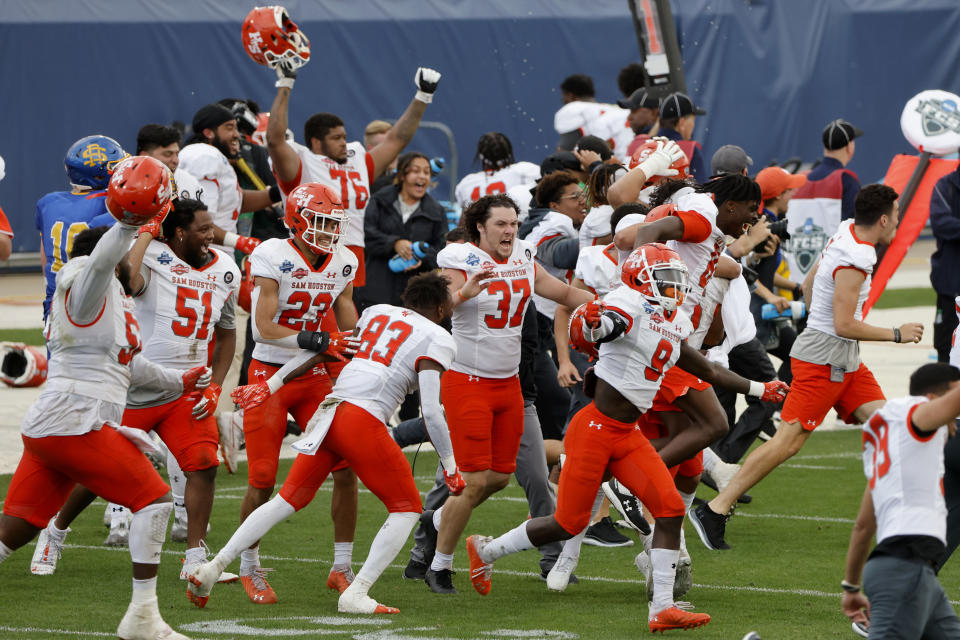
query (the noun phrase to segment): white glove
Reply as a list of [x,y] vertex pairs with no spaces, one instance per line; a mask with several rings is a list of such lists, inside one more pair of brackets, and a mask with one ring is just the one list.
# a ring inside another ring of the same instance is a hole
[[658,139],[656,150],[649,155],[638,167],[644,174],[648,180],[656,176],[667,177],[678,175],[678,170],[669,168],[674,162],[683,158],[685,154],[675,141]]
[[415,85],[417,88],[416,99],[427,104],[432,102],[433,95],[436,90],[442,75],[437,71],[433,69],[425,67],[421,67],[417,69],[415,77]]
[[274,67],[278,78],[275,84],[275,88],[285,88],[292,89],[294,85],[297,75],[297,68],[294,68],[289,62],[281,61]]

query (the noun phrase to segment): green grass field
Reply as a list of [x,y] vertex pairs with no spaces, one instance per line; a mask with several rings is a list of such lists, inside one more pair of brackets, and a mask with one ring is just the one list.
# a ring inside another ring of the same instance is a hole
[[[183,544],[166,544],[158,588],[162,613],[168,622],[191,637],[216,639],[269,637],[387,639],[438,638],[574,638],[621,639],[647,634],[644,583],[632,563],[638,547],[607,549],[585,546],[577,574],[581,581],[560,594],[548,592],[539,575],[537,551],[530,551],[501,560],[495,567],[492,593],[482,598],[471,589],[462,543],[455,557],[457,596],[437,596],[422,583],[399,578],[412,540],[371,592],[380,602],[401,608],[400,616],[338,616],[336,594],[324,586],[332,555],[332,527],[329,516],[329,489],[325,486],[311,506],[278,526],[264,540],[261,557],[280,600],[276,606],[252,606],[239,584],[216,586],[205,610],[195,609],[184,596],[185,584],[177,580]],[[752,629],[768,640],[855,638],[839,609],[839,589],[848,537],[864,485],[859,458],[859,432],[815,434],[801,454],[754,489],[752,505],[742,505],[727,527],[731,551],[711,553],[703,547],[692,528],[686,524],[696,586],[685,598],[714,617],[711,623],[682,637],[738,640]],[[75,524],[56,575],[42,578],[29,574],[32,544],[18,551],[1,566],[0,639],[112,637],[130,597],[130,566],[127,551],[104,548],[103,503],[98,500]],[[527,508],[519,488],[514,484],[476,511],[467,533],[499,534],[526,518]],[[246,476],[222,473],[208,543],[215,549],[224,544],[236,526]],[[354,557],[357,570],[385,515],[385,510],[372,494],[362,491]],[[414,471],[422,491],[430,487],[435,455],[419,455]],[[940,575],[951,597],[955,597],[960,571],[955,559]],[[0,495],[5,494],[10,476],[0,476]],[[281,476],[289,467],[289,461],[282,461]]]

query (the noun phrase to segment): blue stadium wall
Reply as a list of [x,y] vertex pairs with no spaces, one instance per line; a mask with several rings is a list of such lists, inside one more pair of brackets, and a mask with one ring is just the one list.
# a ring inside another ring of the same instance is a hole
[[[417,65],[433,66],[445,74],[427,118],[447,123],[456,133],[461,175],[470,170],[477,136],[498,129],[512,138],[517,158],[538,162],[556,143],[551,118],[561,103],[557,84],[571,72],[593,75],[600,101],[619,98],[614,78],[620,67],[637,58],[638,47],[626,0],[495,0],[491,1],[387,0],[292,0],[286,6],[312,40],[313,60],[300,74],[291,104],[291,125],[300,140],[302,122],[314,111],[331,111],[344,117],[350,138],[360,138],[368,120],[399,115],[413,95],[412,76]],[[698,119],[696,135],[709,155],[722,144],[737,143],[749,151],[759,167],[797,154],[810,162],[820,155],[819,134],[825,122],[843,116],[866,131],[851,166],[865,182],[881,178],[892,154],[911,151],[899,131],[899,114],[908,97],[930,87],[960,92],[960,2],[950,0],[672,0],[691,95],[710,112]],[[274,93],[272,71],[255,65],[240,49],[240,22],[253,3],[224,0],[147,2],[143,0],[0,0],[0,153],[7,162],[7,177],[0,185],[0,203],[15,227],[15,251],[37,251],[40,243],[33,224],[36,200],[46,192],[68,188],[61,161],[68,144],[86,134],[103,133],[114,137],[132,152],[137,128],[147,122],[190,121],[197,107],[223,97],[252,97],[268,110]],[[446,155],[445,139],[435,131],[420,132],[410,147],[435,155]]]

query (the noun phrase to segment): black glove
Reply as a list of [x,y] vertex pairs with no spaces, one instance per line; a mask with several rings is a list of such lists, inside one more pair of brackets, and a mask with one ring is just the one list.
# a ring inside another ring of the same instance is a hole
[[319,353],[325,353],[329,347],[330,335],[327,331],[320,331],[316,332],[310,331],[301,331],[297,337],[297,341],[298,345],[301,349],[313,351]]
[[418,90],[415,98],[427,104],[431,103],[433,95],[436,90],[442,75],[434,69],[423,67],[419,67],[415,76],[415,85]]
[[295,80],[297,76],[297,69],[292,66],[288,61],[280,61],[275,67],[275,69],[278,79],[275,84],[276,89],[284,87],[289,89],[293,88]]

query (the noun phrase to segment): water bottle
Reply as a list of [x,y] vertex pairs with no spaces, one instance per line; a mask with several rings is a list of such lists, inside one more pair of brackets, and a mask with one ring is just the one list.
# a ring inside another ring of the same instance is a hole
[[790,307],[778,313],[776,306],[770,302],[762,305],[761,314],[762,320],[772,320],[778,317],[786,317],[798,320],[804,317],[806,313],[805,304],[801,301],[792,301]]
[[398,254],[391,258],[388,264],[391,271],[397,273],[403,272],[408,268],[416,265],[418,261],[427,256],[426,251],[429,247],[428,243],[421,241],[416,241],[412,246],[413,257],[405,260]]

